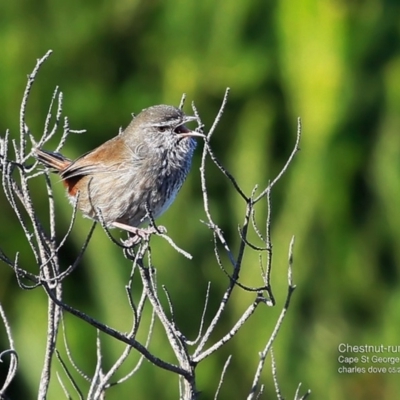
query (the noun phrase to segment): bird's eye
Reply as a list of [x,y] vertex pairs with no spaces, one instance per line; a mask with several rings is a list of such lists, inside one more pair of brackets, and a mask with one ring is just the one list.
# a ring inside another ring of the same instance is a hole
[[164,132],[168,130],[168,126],[158,126],[157,128],[159,132]]

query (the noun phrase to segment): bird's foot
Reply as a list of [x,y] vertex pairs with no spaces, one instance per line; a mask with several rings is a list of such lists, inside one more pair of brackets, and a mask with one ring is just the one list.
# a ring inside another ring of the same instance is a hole
[[126,231],[130,234],[128,239],[122,241],[123,245],[129,247],[133,247],[139,243],[143,240],[148,241],[151,234],[165,234],[167,231],[165,227],[163,226],[154,227],[156,226],[151,226],[147,228],[141,228],[135,227],[125,224],[118,222],[113,222],[113,226],[121,229]]

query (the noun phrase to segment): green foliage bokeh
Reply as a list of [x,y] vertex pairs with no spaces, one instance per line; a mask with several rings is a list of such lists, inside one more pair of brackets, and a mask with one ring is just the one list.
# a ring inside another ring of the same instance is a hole
[[[232,88],[228,104],[213,141],[214,151],[248,194],[256,183],[264,187],[281,168],[294,145],[298,115],[303,121],[302,149],[272,195],[274,260],[273,281],[278,304],[267,320],[254,317],[221,353],[206,361],[199,369],[199,388],[204,399],[213,398],[220,372],[228,354],[234,354],[220,398],[242,399],[248,393],[260,351],[268,338],[286,294],[286,269],[288,244],[293,233],[296,237],[294,274],[297,287],[290,310],[275,346],[278,376],[285,398],[293,398],[298,382],[311,389],[315,399],[394,399],[400,391],[400,382],[395,374],[339,374],[338,344],[399,345],[400,300],[399,288],[400,184],[400,3],[394,1],[286,0],[147,1],[133,0],[70,2],[44,0],[33,2],[19,0],[0,3],[0,133],[10,129],[12,138],[18,137],[19,110],[27,74],[31,72],[37,59],[53,48],[54,53],[41,69],[29,101],[27,119],[30,129],[40,135],[54,88],[58,85],[64,94],[64,111],[73,129],[88,129],[85,135],[71,135],[63,151],[72,159],[106,140],[128,124],[132,113],[157,103],[178,104],[183,93],[187,93],[186,111],[194,100],[207,128],[212,123],[226,87]],[[171,209],[160,220],[177,243],[195,256],[195,262],[186,261],[159,239],[153,244],[159,280],[169,288],[180,323],[194,338],[199,321],[193,316],[202,309],[207,281],[212,280],[211,310],[220,297],[226,281],[213,260],[209,231],[198,221],[204,217],[200,187],[198,150],[189,179]],[[67,280],[64,299],[122,331],[130,329],[124,286],[129,273],[129,264],[98,228],[80,268]],[[21,362],[14,398],[34,398],[43,360],[46,323],[46,297],[40,289],[24,292],[19,289],[11,271],[3,264],[0,269],[0,300],[8,312]],[[177,399],[177,384],[167,372],[156,371],[146,363],[140,373],[129,382],[111,390],[108,398]],[[244,205],[220,174],[210,167],[209,178],[211,205],[216,220],[231,239],[236,237],[236,225],[242,221]],[[22,267],[33,270],[32,259],[4,197],[0,195],[0,247],[12,258],[20,250]],[[89,375],[94,367],[94,330],[67,316],[67,333],[78,362]],[[91,222],[80,217],[63,255],[65,266],[75,258]],[[60,234],[65,231],[71,212],[62,188],[54,178]],[[251,298],[245,295],[235,298],[215,338],[227,331]],[[257,257],[249,256],[243,278],[247,283],[256,282],[259,273]],[[151,349],[167,357],[161,326],[157,325]],[[104,353],[111,358],[123,346],[104,338]],[[272,399],[273,385],[268,364],[263,374],[267,392]],[[61,398],[60,388],[54,380],[49,398]],[[6,348],[5,336],[1,330],[1,349]]]

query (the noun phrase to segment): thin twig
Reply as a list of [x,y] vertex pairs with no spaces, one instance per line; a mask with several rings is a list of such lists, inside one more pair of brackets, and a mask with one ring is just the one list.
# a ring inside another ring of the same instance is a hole
[[[260,302],[257,296],[257,300],[252,303],[245,311],[236,323],[228,333],[209,348],[202,352],[198,351],[203,347],[198,346],[193,356],[193,361],[197,363],[206,358],[223,346],[227,342],[234,337],[239,330],[255,311],[257,307]],[[215,324],[219,321],[214,320]],[[201,345],[205,345],[203,344],[201,341]]]
[[205,317],[209,299],[211,284],[211,282],[208,282],[207,289],[205,297],[205,301],[202,314],[200,321],[200,324],[198,334],[195,340],[191,341],[187,341],[187,346],[192,346],[198,343],[202,336],[203,328],[205,320]]
[[[69,382],[73,387],[77,393],[79,397],[80,400],[84,399],[83,395],[77,384],[75,380],[69,371],[59,352],[56,349],[55,353],[58,360],[63,370],[67,377]],[[62,382],[61,378],[60,376],[59,381],[60,383],[63,388],[66,394],[66,390]]]
[[254,203],[256,203],[261,200],[274,185],[280,180],[283,175],[287,170],[293,159],[296,154],[300,149],[299,145],[300,143],[301,135],[302,131],[301,118],[299,117],[298,119],[297,132],[295,145],[287,161],[284,166],[278,174],[265,190],[260,193],[260,195],[255,198]]
[[232,356],[230,354],[225,363],[221,374],[221,375],[216,392],[214,398],[214,400],[217,400],[218,398],[219,393],[223,383],[226,372],[231,360]]
[[7,371],[7,375],[2,386],[0,389],[0,399],[4,395],[7,389],[16,375],[18,367],[18,355],[14,347],[14,343],[10,326],[4,310],[0,302],[0,315],[4,325],[8,342],[9,349],[0,353],[0,362],[2,362],[5,355],[10,355],[10,360],[9,367]]
[[52,53],[52,50],[49,50],[42,58],[37,60],[36,66],[30,75],[28,75],[28,82],[25,89],[21,106],[20,111],[20,144],[19,149],[20,149],[18,162],[24,163],[26,144],[26,133],[27,129],[25,121],[25,117],[28,99],[32,86],[35,80],[40,68],[45,61],[49,58]]
[[270,350],[271,360],[272,376],[274,384],[275,389],[275,393],[277,397],[278,400],[282,400],[283,399],[279,386],[277,376],[277,372],[276,363],[273,351],[273,347],[271,347]]
[[180,108],[178,109],[183,109],[184,104],[186,100],[186,93],[183,93],[178,107]]
[[293,254],[294,240],[293,236],[289,246],[288,275],[288,291],[284,306],[276,323],[273,331],[264,349],[260,354],[260,358],[253,381],[252,387],[247,400],[251,400],[254,399],[257,387],[261,377],[261,374],[265,364],[266,357],[276,338],[281,327],[289,307],[291,298],[295,288],[293,284],[292,276]]

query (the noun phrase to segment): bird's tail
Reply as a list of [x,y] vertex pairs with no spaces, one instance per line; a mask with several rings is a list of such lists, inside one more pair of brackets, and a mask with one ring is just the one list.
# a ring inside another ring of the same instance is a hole
[[59,153],[41,150],[42,149],[34,149],[34,155],[37,159],[40,162],[47,167],[54,169],[57,172],[61,172],[71,164],[71,160],[70,160]]

